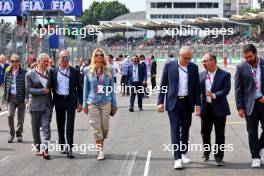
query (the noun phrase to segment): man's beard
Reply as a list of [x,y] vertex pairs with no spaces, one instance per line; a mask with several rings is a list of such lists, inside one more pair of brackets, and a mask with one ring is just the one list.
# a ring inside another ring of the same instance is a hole
[[250,61],[246,61],[251,65],[255,65],[257,63],[257,59]]

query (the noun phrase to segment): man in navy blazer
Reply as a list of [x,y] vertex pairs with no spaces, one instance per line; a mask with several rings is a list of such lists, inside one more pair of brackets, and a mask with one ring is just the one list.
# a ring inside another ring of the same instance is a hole
[[[160,92],[158,98],[158,112],[164,112],[164,100],[166,95],[166,104],[165,108],[168,112],[170,122],[171,136],[171,140],[174,147],[173,149],[175,162],[174,167],[176,169],[182,169],[182,165],[190,162],[191,161],[186,154],[188,150],[189,130],[191,125],[192,117],[192,111],[193,113],[196,105],[196,115],[200,114],[200,106],[201,102],[200,97],[200,92],[199,77],[198,66],[190,62],[192,55],[192,51],[190,47],[182,47],[179,52],[179,59],[174,61],[168,62],[164,67],[160,87]],[[179,150],[181,146],[182,150]]]
[[[66,50],[62,50],[59,56],[59,60],[60,66],[52,69],[51,70],[52,84],[53,94],[53,98],[55,107],[57,124],[58,130],[59,144],[64,145],[61,152],[63,154],[67,154],[67,157],[71,159],[74,158],[72,152],[74,132],[75,111],[80,112],[82,109],[82,98],[83,93],[81,81],[80,76],[80,72],[76,69],[70,66],[69,67],[70,53]],[[65,124],[66,126],[66,130],[67,146],[65,139]]]
[[216,56],[210,53],[208,53],[203,56],[202,62],[206,70],[200,74],[200,83],[202,99],[201,108],[201,132],[203,141],[204,149],[203,157],[204,161],[208,161],[211,150],[211,132],[214,125],[215,131],[215,142],[217,147],[214,150],[214,155],[217,166],[222,166],[225,164],[223,163],[224,151],[220,149],[225,145],[225,134],[226,116],[230,114],[230,110],[229,105],[227,99],[227,95],[229,94],[231,87],[231,74],[217,67],[217,61]]
[[144,92],[144,85],[146,84],[147,80],[147,72],[145,67],[141,64],[139,64],[139,57],[136,55],[132,57],[132,60],[133,64],[128,67],[128,72],[127,76],[129,87],[131,93],[130,100],[130,106],[129,111],[132,112],[134,111],[134,104],[136,93],[138,96],[138,106],[140,111],[142,111],[142,104]]

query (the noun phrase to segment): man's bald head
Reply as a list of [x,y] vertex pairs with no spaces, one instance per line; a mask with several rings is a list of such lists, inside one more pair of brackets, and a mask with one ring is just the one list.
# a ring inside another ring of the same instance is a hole
[[183,46],[185,47],[181,47],[179,51],[179,53],[180,55],[189,54],[191,53],[191,55],[193,51],[192,50],[189,46]]
[[179,58],[180,64],[182,64],[184,66],[188,65],[190,61],[192,58],[192,52],[193,52],[191,48],[187,46],[183,46],[185,47],[180,48],[179,53]]

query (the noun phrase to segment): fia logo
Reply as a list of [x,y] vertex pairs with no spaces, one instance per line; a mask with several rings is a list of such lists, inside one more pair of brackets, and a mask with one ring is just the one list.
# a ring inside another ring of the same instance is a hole
[[4,14],[5,15],[9,14],[13,11],[14,5],[12,1],[13,0],[0,0],[0,14]]
[[44,4],[42,0],[23,0],[21,4],[21,6],[22,12],[27,14],[30,11],[35,10],[33,11],[38,10],[44,10]]
[[54,10],[60,10],[64,11],[67,15],[68,14],[72,12],[74,8],[74,4],[73,0],[52,0],[51,4],[51,8]]

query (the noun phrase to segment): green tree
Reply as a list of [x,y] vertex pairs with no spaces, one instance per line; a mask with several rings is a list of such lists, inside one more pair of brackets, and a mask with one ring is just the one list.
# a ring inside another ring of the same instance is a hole
[[258,0],[258,4],[259,4],[261,9],[264,9],[264,1],[262,0]]
[[89,8],[84,11],[82,17],[83,25],[91,24],[98,25],[99,23],[99,21],[108,21],[113,19],[117,17],[126,13],[129,13],[129,11],[125,5],[117,1],[109,1],[111,2],[106,1],[100,2],[94,1],[90,6]]
[[240,11],[240,15],[243,15],[247,13],[255,13],[256,14],[263,11],[263,10],[259,8],[258,9],[244,8],[246,9],[243,9]]

